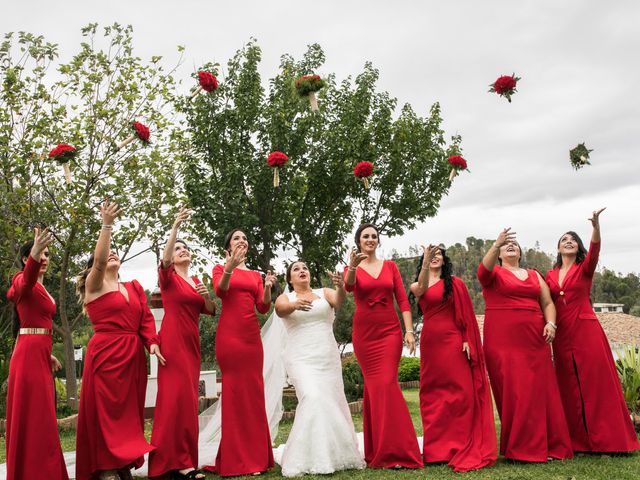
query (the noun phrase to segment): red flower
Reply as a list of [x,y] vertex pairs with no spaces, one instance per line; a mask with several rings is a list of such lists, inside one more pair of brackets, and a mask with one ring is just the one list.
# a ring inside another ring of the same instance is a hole
[[467,169],[467,164],[466,160],[462,157],[458,155],[448,157],[448,161],[451,166],[456,169],[463,170]]
[[145,125],[139,122],[132,122],[132,126],[135,134],[144,144],[148,144],[150,140],[150,132],[149,128]]
[[357,164],[354,168],[353,172],[356,177],[363,178],[370,177],[373,173],[373,163],[366,161],[362,161]]
[[212,74],[208,72],[204,71],[199,71],[198,74],[199,83],[202,88],[203,89],[208,92],[212,92],[216,90],[219,86],[217,78]]
[[495,81],[494,86],[495,92],[501,95],[508,91],[515,89],[517,81],[513,76],[501,76]]
[[76,148],[68,144],[62,143],[59,144],[50,151],[48,157],[53,158],[59,161],[61,160],[65,160],[72,158],[76,152]]
[[289,159],[287,155],[279,151],[273,151],[268,157],[267,162],[269,166],[274,167],[279,167],[285,164]]

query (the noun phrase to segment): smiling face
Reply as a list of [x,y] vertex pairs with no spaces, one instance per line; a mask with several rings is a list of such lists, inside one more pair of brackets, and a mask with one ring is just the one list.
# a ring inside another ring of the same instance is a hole
[[359,243],[359,247],[361,252],[366,254],[370,254],[374,252],[377,248],[379,243],[379,238],[378,233],[375,228],[371,227],[367,227],[360,232]]
[[305,289],[309,287],[311,278],[310,272],[305,262],[301,261],[297,261],[292,263],[287,270],[287,283],[294,289]]
[[521,256],[521,251],[520,247],[517,242],[510,242],[500,247],[499,259],[504,262],[506,260],[513,260],[517,264],[519,264]]
[[561,255],[577,255],[579,248],[579,242],[570,232],[566,232],[560,239],[558,243],[558,253]]
[[107,270],[113,270],[118,271],[121,265],[121,263],[120,259],[118,255],[115,251],[111,250],[108,257],[107,264]]
[[429,267],[430,269],[435,270],[441,269],[444,262],[443,254],[441,249],[438,249],[434,257],[430,262]]
[[184,264],[189,265],[191,260],[191,254],[189,249],[187,245],[183,242],[178,240],[175,244],[173,254],[172,261],[174,265],[182,265]]
[[232,233],[227,246],[227,250],[231,252],[238,246],[242,246],[248,249],[249,245],[247,237],[244,232],[240,230],[237,230]]

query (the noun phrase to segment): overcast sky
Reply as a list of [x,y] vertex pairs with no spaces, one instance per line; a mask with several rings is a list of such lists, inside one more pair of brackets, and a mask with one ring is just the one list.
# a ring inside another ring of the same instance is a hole
[[[433,102],[440,102],[447,135],[459,133],[470,171],[457,177],[437,216],[402,237],[384,240],[384,255],[426,242],[463,243],[466,237],[494,238],[502,227],[511,226],[525,247],[539,241],[542,249],[553,253],[558,237],[566,230],[576,230],[588,242],[591,227],[587,220],[594,208],[608,207],[602,215],[603,244],[600,265],[621,272],[640,272],[639,218],[640,194],[640,64],[636,58],[640,49],[640,2],[632,0],[611,2],[593,1],[372,1],[352,2],[327,0],[323,2],[247,1],[113,1],[104,2],[31,0],[4,4],[0,18],[0,33],[22,30],[40,34],[59,45],[62,61],[77,52],[81,27],[89,22],[133,24],[135,50],[139,56],[163,55],[168,65],[177,60],[176,45],[186,46],[186,61],[179,75],[185,79],[201,64],[210,61],[224,62],[251,37],[256,37],[264,53],[261,71],[265,80],[274,74],[283,52],[299,58],[308,44],[318,42],[325,50],[327,61],[320,74],[335,73],[338,81],[361,70],[367,60],[380,70],[379,88],[398,98],[399,104],[409,103],[424,116]],[[137,278],[148,288],[155,286],[154,257],[142,256],[122,266],[124,279]],[[515,73],[522,78],[511,104],[486,90],[498,75]],[[583,141],[592,149],[592,165],[576,172],[569,165],[568,150]]]

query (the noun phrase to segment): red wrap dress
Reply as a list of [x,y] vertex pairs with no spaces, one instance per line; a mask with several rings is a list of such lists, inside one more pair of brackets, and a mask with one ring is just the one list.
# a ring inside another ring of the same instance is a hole
[[356,308],[353,321],[353,341],[354,351],[364,375],[363,421],[365,460],[369,468],[390,468],[396,466],[419,469],[423,464],[416,435],[408,408],[398,384],[398,369],[403,346],[402,332],[394,304],[394,296],[402,312],[411,310],[398,268],[393,261],[384,261],[379,275],[376,279],[360,267],[356,271],[356,281],[354,285],[345,285],[346,290],[354,293]]
[[149,309],[144,291],[136,280],[122,284],[128,293],[128,301],[120,290],[111,291],[86,304],[85,308],[93,325],[94,333],[88,344],[82,380],[76,442],[77,459],[76,468],[76,480],[96,479],[99,471],[133,467],[138,468],[144,463],[144,454],[154,449],[144,438],[144,407],[147,379],[147,364],[144,348],[160,343],[156,331],[153,317]]
[[184,279],[175,270],[171,264],[168,268],[159,267],[158,273],[164,311],[164,316],[159,334],[163,355],[172,360],[158,367],[158,389],[151,442],[155,449],[149,455],[149,477],[158,477],[170,471],[198,466],[198,393],[201,361],[200,357],[199,314],[214,314],[206,310],[204,298]]
[[558,329],[553,347],[556,370],[563,404],[568,423],[574,450],[579,451],[612,452],[628,452],[640,449],[640,444],[635,433],[623,395],[616,367],[607,338],[590,303],[590,293],[593,275],[598,262],[600,243],[592,243],[585,258],[581,263],[572,265],[560,285],[559,280],[559,269],[550,270],[546,276],[556,308]]
[[[7,480],[20,480],[26,478],[44,478],[52,480],[67,480],[68,476],[61,448],[56,418],[53,376],[51,368],[52,339],[51,334],[19,334],[11,359],[9,370],[6,411],[6,444]],[[52,329],[52,319],[56,309],[56,305],[44,286],[37,282],[41,264],[29,256],[24,270],[15,275],[7,295],[8,299],[15,304],[19,315],[21,328],[37,328]]]
[[550,457],[558,459],[571,458],[573,454],[566,420],[561,404],[560,394],[551,356],[551,348],[545,341],[543,334],[545,322],[539,303],[540,285],[536,270],[528,270],[528,277],[522,281],[510,271],[497,265],[490,272],[481,262],[478,269],[478,277],[482,286],[486,305],[484,328],[484,348],[489,376],[501,422],[500,453],[509,459],[536,462],[544,462]]
[[216,337],[216,354],[222,375],[221,416],[221,439],[214,469],[220,476],[236,476],[266,471],[275,464],[266,412],[263,373],[263,349],[260,334],[260,326],[254,309],[266,314],[271,305],[263,303],[263,285],[260,273],[252,270],[233,269],[228,290],[224,291],[218,287],[225,268],[217,264],[213,270],[213,283],[216,295],[223,301]]
[[[457,473],[481,468],[492,465],[497,460],[497,443],[491,395],[479,330],[467,289],[463,281],[456,277],[452,277],[453,289],[447,300],[443,301],[444,281],[440,280],[429,288],[418,300],[424,317],[420,341],[420,406],[424,432],[423,437],[423,457],[425,462],[447,462]],[[471,355],[470,362],[462,349],[463,342],[468,342]]]

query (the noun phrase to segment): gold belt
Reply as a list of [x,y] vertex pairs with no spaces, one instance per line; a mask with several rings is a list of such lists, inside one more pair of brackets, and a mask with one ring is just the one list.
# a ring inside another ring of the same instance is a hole
[[43,328],[21,328],[19,329],[19,333],[20,335],[31,334],[36,334],[49,335],[53,334],[51,329]]

